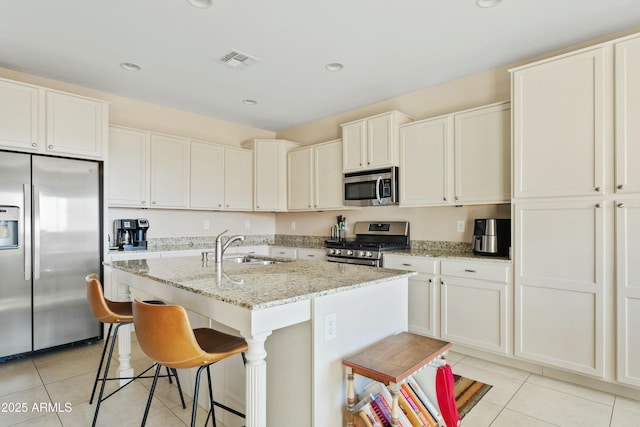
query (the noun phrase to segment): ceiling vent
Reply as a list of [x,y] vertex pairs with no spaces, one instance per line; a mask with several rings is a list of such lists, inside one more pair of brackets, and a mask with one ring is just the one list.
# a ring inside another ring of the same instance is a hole
[[231,50],[219,59],[220,62],[225,64],[233,68],[243,68],[248,66],[258,61],[258,59],[249,55],[235,50]]

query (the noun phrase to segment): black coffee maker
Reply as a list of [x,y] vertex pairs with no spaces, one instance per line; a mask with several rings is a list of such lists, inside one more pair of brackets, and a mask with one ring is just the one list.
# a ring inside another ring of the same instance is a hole
[[148,219],[143,218],[137,219],[118,219],[114,221],[114,233],[118,250],[147,250],[147,240],[146,236],[149,225]]

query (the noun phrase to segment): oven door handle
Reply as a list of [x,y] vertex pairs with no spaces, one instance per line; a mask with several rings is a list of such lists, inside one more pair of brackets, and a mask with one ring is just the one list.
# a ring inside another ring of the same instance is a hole
[[379,204],[382,204],[381,190],[382,178],[380,175],[377,179],[376,184],[376,197]]

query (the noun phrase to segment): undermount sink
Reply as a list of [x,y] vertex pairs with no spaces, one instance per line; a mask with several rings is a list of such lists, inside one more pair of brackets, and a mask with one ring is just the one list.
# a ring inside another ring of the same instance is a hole
[[277,261],[264,259],[260,258],[256,258],[249,256],[235,256],[231,257],[223,257],[223,262],[226,263],[244,264],[257,265],[266,265],[275,264],[279,262]]

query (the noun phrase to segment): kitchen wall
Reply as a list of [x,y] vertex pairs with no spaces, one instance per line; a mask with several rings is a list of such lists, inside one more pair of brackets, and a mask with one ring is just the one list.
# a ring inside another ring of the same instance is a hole
[[[348,230],[347,237],[353,237],[353,223],[357,221],[410,221],[411,240],[471,242],[473,231],[473,219],[489,217],[510,218],[510,204],[486,205],[455,207],[412,208],[402,208],[395,206],[371,207],[354,210],[296,213],[281,213],[276,215],[275,234],[302,235],[329,236],[331,226],[336,224],[336,215],[342,215],[346,218]],[[465,221],[465,232],[457,232],[457,221]],[[295,231],[291,226],[295,222]]]

